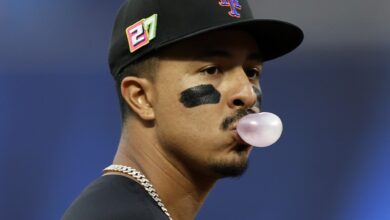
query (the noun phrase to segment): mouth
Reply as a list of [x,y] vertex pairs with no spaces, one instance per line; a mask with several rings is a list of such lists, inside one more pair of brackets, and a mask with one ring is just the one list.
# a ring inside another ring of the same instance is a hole
[[236,127],[239,120],[245,116],[249,114],[256,113],[256,109],[255,111],[252,107],[251,109],[240,109],[232,115],[228,117],[227,117],[222,121],[221,126],[220,128],[223,130],[234,130]]
[[236,115],[226,118],[222,124],[221,128],[226,131],[228,131],[232,133],[233,139],[235,143],[235,149],[238,151],[242,151],[247,150],[247,149],[252,147],[253,146],[249,144],[244,141],[239,135],[237,131],[237,126],[240,119],[249,114],[257,113],[260,112],[260,109],[252,108],[248,109],[242,109],[238,111]]
[[233,134],[234,138],[238,145],[244,145],[251,146],[243,140],[239,135],[236,129],[236,127],[235,125],[232,129]]

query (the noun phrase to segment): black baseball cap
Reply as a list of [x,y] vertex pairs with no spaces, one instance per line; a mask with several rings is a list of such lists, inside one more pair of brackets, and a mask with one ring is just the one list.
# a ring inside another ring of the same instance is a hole
[[270,60],[281,56],[288,53],[296,48],[303,41],[303,33],[300,28],[292,24],[282,21],[266,19],[254,19],[247,0],[126,0],[120,8],[115,21],[112,36],[109,53],[109,63],[112,75],[117,79],[125,67],[137,60],[152,52],[176,42],[210,31],[227,28],[239,28],[248,32],[253,35],[257,42],[264,61]]

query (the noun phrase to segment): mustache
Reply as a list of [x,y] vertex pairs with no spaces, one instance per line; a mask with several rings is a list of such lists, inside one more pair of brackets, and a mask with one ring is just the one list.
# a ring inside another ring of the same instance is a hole
[[242,108],[238,110],[237,111],[237,112],[230,116],[226,117],[223,121],[221,125],[221,129],[224,130],[228,130],[229,127],[233,124],[238,121],[243,117],[249,114],[255,113],[255,111],[251,109]]

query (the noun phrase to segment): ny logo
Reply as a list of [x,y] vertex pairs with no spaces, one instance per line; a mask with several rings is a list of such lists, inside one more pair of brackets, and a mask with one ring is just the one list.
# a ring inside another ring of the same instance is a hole
[[239,0],[219,0],[219,5],[221,6],[225,6],[225,7],[229,6],[230,8],[229,15],[236,18],[240,18],[240,15],[237,10],[241,10],[241,6],[239,2]]

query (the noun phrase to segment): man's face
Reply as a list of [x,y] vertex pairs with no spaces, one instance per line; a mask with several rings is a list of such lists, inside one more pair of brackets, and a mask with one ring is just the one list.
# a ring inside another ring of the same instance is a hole
[[234,30],[224,30],[212,32],[189,40],[183,41],[163,50],[162,55],[155,78],[154,92],[156,97],[152,103],[156,114],[155,124],[157,140],[171,162],[181,169],[185,169],[216,177],[235,176],[242,174],[245,170],[251,146],[244,143],[238,136],[235,129],[237,120],[249,112],[260,111],[261,91],[259,85],[259,75],[262,67],[259,52],[255,40],[247,33]]

